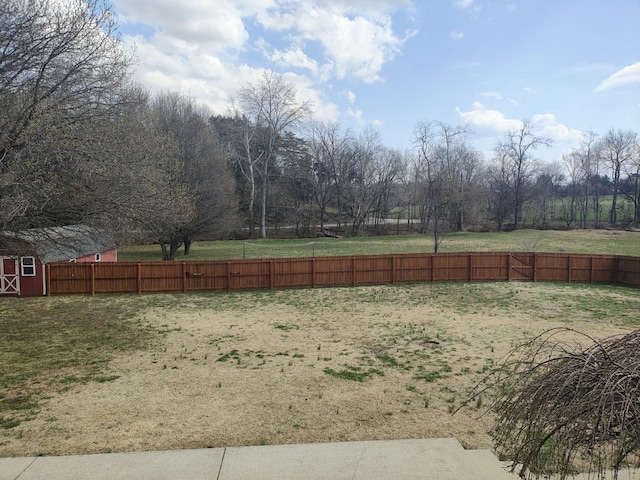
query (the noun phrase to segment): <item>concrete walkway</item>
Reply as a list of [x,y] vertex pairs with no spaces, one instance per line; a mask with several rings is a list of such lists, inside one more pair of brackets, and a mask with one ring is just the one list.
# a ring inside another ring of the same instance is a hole
[[485,480],[517,480],[517,476],[507,473],[493,454],[487,450],[464,450],[455,438],[429,439],[240,447],[152,452],[103,454],[77,456],[0,458],[0,480],[145,480],[252,480],[257,479],[298,480]]

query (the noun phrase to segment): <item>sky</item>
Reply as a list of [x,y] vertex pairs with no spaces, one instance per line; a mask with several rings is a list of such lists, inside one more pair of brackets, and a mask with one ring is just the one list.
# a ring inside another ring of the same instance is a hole
[[430,121],[469,125],[471,143],[487,157],[507,130],[517,128],[522,120],[531,120],[536,134],[553,139],[553,147],[535,150],[539,160],[555,160],[579,145],[582,135],[590,131],[603,136],[610,128],[640,131],[640,0],[111,0],[126,48],[134,48],[137,62],[133,79],[153,92],[179,91],[210,107],[214,114],[223,114],[240,87],[259,83],[265,69],[275,71],[295,85],[300,101],[312,101],[315,120],[336,121],[356,134],[368,127],[377,129],[385,146],[402,149],[411,148],[413,131],[419,122]]

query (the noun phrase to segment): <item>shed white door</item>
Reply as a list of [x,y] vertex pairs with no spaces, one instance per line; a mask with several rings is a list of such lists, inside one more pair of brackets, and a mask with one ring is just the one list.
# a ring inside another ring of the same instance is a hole
[[0,265],[0,294],[5,294],[18,295],[20,291],[19,272],[18,257],[0,257],[2,261]]

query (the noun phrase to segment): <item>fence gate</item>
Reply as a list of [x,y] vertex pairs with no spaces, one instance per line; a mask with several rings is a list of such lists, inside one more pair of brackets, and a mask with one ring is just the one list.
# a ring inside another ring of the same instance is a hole
[[18,263],[18,257],[0,257],[2,261],[0,265],[0,294],[19,295],[20,289]]
[[510,255],[509,268],[510,268],[509,277],[510,280],[533,280],[534,273],[533,266],[534,257],[530,254],[519,254],[515,253]]

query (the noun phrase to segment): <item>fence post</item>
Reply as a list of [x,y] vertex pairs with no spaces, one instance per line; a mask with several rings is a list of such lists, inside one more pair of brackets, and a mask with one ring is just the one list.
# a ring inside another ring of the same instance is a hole
[[313,289],[315,286],[316,277],[315,270],[315,258],[314,256],[311,260],[311,285]]
[[394,284],[396,280],[395,257],[396,259],[395,255],[392,255],[391,258],[391,270],[392,274],[391,283]]
[[182,289],[183,293],[186,293],[187,291],[187,281],[186,283],[187,278],[186,273],[187,273],[186,268],[186,262],[182,262]]
[[433,283],[435,280],[435,254],[431,254],[430,256],[431,260],[431,282]]
[[90,267],[91,273],[91,295],[94,296],[95,296],[95,263],[91,263],[91,269]]
[[532,276],[533,282],[536,282],[537,280],[537,253],[534,252],[533,255],[533,266],[532,271],[533,269]]
[[507,277],[507,281],[510,281],[511,279],[512,260],[512,257],[510,253],[508,255],[508,268]]
[[51,266],[50,264],[46,264],[46,290],[45,294],[48,296],[51,295]]
[[572,271],[571,267],[572,261],[571,263],[572,258],[572,254],[568,254],[567,275],[567,282],[570,283],[571,281],[571,275]]
[[269,268],[269,288],[272,289],[274,288],[274,273],[273,264],[274,266],[273,260],[269,260],[269,264],[268,262]]
[[468,277],[470,283],[473,279],[473,255],[471,252],[469,255],[469,262]]
[[352,286],[356,287],[356,257],[354,256],[352,256]]
[[142,266],[140,262],[138,262],[137,265],[137,293],[140,294],[142,293]]
[[591,255],[590,260],[590,274],[589,281],[591,284],[594,280],[593,281],[594,275],[594,257],[595,256]]
[[227,291],[230,291],[231,289],[231,270],[230,266],[231,262],[229,260],[227,263]]

